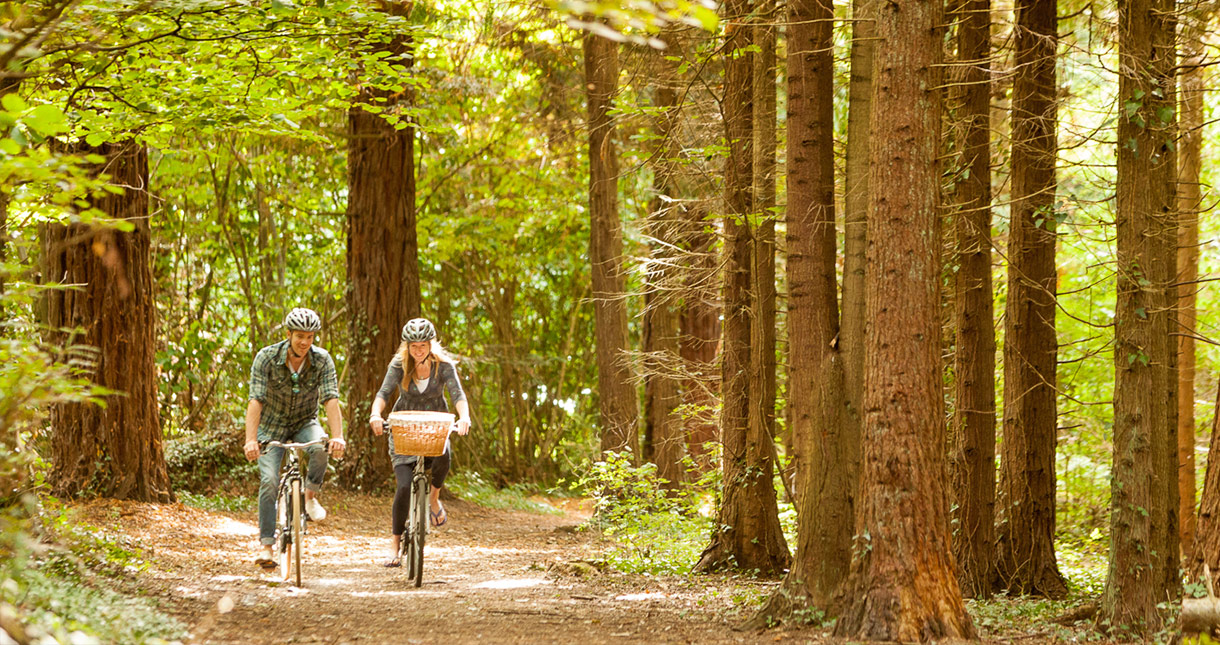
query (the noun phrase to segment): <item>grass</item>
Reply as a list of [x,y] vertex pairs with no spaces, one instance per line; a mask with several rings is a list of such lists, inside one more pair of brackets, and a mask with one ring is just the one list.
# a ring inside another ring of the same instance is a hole
[[515,510],[548,515],[564,515],[563,511],[543,501],[533,498],[536,491],[527,485],[517,484],[503,488],[498,488],[482,479],[478,473],[462,472],[452,474],[445,480],[445,487],[462,499],[490,508],[505,510]]
[[198,494],[187,491],[177,491],[176,495],[183,504],[204,510],[211,511],[242,512],[258,507],[255,498],[243,495],[229,495],[222,493],[215,493],[211,495]]

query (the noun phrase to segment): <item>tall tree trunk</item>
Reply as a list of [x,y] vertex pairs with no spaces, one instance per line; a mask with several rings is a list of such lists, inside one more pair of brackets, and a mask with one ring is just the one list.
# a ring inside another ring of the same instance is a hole
[[990,0],[963,0],[958,4],[956,80],[952,100],[960,177],[954,186],[957,268],[954,278],[956,404],[953,421],[952,487],[956,494],[954,552],[960,568],[959,579],[965,597],[990,598],[994,555],[995,457],[995,378],[996,342],[994,330],[991,269],[990,50]]
[[[348,110],[348,148],[347,261],[350,338],[357,340],[349,349],[346,395],[349,451],[339,466],[340,483],[349,488],[372,489],[387,481],[391,468],[385,436],[376,438],[367,428],[372,401],[381,384],[389,361],[401,343],[400,329],[407,320],[422,314],[415,206],[413,127],[398,129],[382,116],[355,106]],[[366,86],[361,93],[360,102],[384,106],[388,111],[403,112],[414,102],[412,92],[397,94]],[[408,62],[395,70],[408,75],[413,48],[409,38],[399,35],[383,46],[388,55]],[[406,11],[402,4],[390,4],[391,13]]]
[[[840,344],[844,376],[845,405],[842,416],[844,434],[858,445],[862,435],[865,314],[865,293],[867,221],[870,194],[869,187],[869,155],[877,0],[852,0],[852,39],[850,55],[848,134],[844,183],[844,248]],[[855,451],[858,477],[859,447]]]
[[617,43],[590,32],[584,36],[584,59],[587,88],[590,176],[590,257],[592,272],[592,295],[594,302],[602,451],[631,451],[638,456],[639,450],[637,432],[638,415],[636,393],[630,369],[625,360],[628,338],[622,251],[622,228],[617,209],[618,160],[614,139],[614,126],[610,113],[617,88],[619,71]]
[[[656,196],[650,204],[647,233],[652,239],[650,251],[652,260],[646,273],[646,302],[644,320],[644,352],[648,362],[645,383],[645,402],[647,457],[657,465],[657,474],[670,486],[675,486],[686,478],[681,461],[685,451],[685,441],[677,408],[682,402],[672,362],[678,360],[679,323],[673,267],[680,261],[672,250],[677,248],[676,234],[681,226],[679,219],[685,216],[678,193],[675,170],[680,148],[676,123],[680,108],[677,89],[677,65],[667,54],[655,53],[654,57],[656,72],[655,107],[659,111],[654,128],[658,142],[653,165]],[[671,30],[665,37],[670,51],[678,36]]]
[[940,176],[937,158],[941,114],[942,8],[941,3],[898,0],[879,7],[876,36],[885,46],[876,51],[870,178],[871,185],[887,187],[870,198],[868,263],[870,270],[866,296],[867,335],[861,499],[856,509],[855,548],[834,635],[851,639],[906,641],[975,637],[974,628],[961,599],[951,547],[947,501],[944,414],[941,380],[939,186]]
[[787,236],[789,300],[789,394],[794,444],[798,467],[798,541],[796,559],[782,586],[771,597],[758,618],[776,620],[809,607],[828,609],[834,592],[848,574],[853,523],[853,503],[858,483],[859,437],[845,421],[843,361],[838,348],[839,327],[836,268],[832,35],[833,7],[829,0],[799,0],[789,3],[788,61]]
[[[86,495],[166,503],[174,500],[163,452],[163,438],[158,411],[155,355],[157,323],[151,272],[147,152],[145,146],[130,140],[94,148],[78,147],[75,152],[99,154],[107,161],[98,171],[110,176],[110,184],[123,188],[118,194],[107,194],[92,204],[111,218],[122,220],[135,227],[131,232],[96,228],[83,224],[46,224],[42,230],[42,272],[44,280],[81,287],[47,291],[43,303],[48,330],[72,329],[76,332],[52,331],[49,341],[88,358],[90,377],[96,385],[118,393],[106,398],[105,407],[87,403],[56,404],[50,411],[52,467],[48,480],[55,495],[68,498]],[[96,348],[82,353],[81,345]]]
[[1205,478],[1199,509],[1196,535],[1186,568],[1189,577],[1193,580],[1203,580],[1204,564],[1208,566],[1214,579],[1220,575],[1220,430],[1220,389],[1216,395]]
[[1016,77],[1013,91],[1012,203],[1008,251],[1009,260],[1004,353],[1004,413],[996,555],[996,589],[1059,598],[1068,591],[1058,569],[1054,549],[1056,475],[1054,458],[1057,435],[1056,388],[1057,339],[1055,326],[1057,283],[1056,263],[1055,161],[1057,156],[1056,59],[1056,0],[1020,0],[1016,6]]
[[1178,562],[1176,436],[1176,347],[1174,342],[1176,293],[1176,173],[1174,101],[1174,5],[1168,0],[1123,0],[1119,2],[1119,111],[1116,219],[1117,237],[1117,302],[1115,312],[1115,383],[1110,568],[1098,618],[1099,626],[1134,636],[1147,636],[1162,626],[1155,604],[1180,594],[1180,584],[1176,583]]
[[749,423],[750,372],[752,244],[749,217],[753,210],[751,191],[753,174],[752,137],[752,92],[753,58],[748,51],[752,44],[751,26],[746,20],[749,0],[730,0],[723,6],[726,24],[724,118],[729,151],[725,169],[725,251],[723,352],[721,362],[721,434],[723,446],[723,490],[716,530],[695,569],[706,571],[726,568],[755,569],[764,575],[777,575],[789,565],[790,556],[779,522],[774,486],[773,439],[760,432],[760,426]]
[[[10,192],[0,188],[0,321],[8,320],[3,297],[7,287],[7,269],[4,265],[8,260],[9,235],[8,224],[8,209],[11,198]],[[20,78],[0,77],[0,97],[17,92],[20,86]],[[7,326],[0,325],[0,337],[7,334]]]
[[1195,533],[1195,511],[1196,471],[1194,448],[1196,434],[1194,409],[1196,362],[1195,335],[1197,331],[1197,300],[1199,269],[1199,218],[1202,207],[1201,184],[1201,164],[1204,118],[1204,78],[1202,34],[1206,25],[1206,16],[1190,13],[1183,19],[1181,63],[1184,69],[1179,77],[1180,135],[1178,142],[1178,172],[1177,195],[1179,218],[1177,264],[1179,333],[1177,337],[1178,475],[1180,534],[1182,553],[1192,553]]
[[776,252],[775,233],[777,125],[776,10],[775,0],[759,0],[754,12],[757,17],[752,30],[757,51],[753,57],[752,84],[752,156],[753,210],[759,214],[754,244],[753,298],[750,352],[748,423],[751,435],[769,438],[774,451],[777,374],[776,347]]
[[715,281],[719,266],[714,250],[715,237],[704,219],[708,211],[701,204],[686,209],[680,246],[690,258],[689,264],[685,266],[684,297],[679,323],[680,329],[679,351],[684,368],[690,375],[682,383],[682,403],[687,409],[698,412],[687,418],[684,427],[688,450],[701,470],[706,472],[711,466],[707,445],[719,442],[719,430],[713,415],[719,383],[716,365],[720,335],[719,317],[721,309],[719,296],[707,286]]

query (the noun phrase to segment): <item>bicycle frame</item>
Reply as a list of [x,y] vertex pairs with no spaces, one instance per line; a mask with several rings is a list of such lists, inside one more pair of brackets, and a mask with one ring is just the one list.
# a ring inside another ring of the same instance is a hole
[[[425,466],[425,457],[416,455],[416,460],[411,485],[406,529],[400,540],[400,557],[405,560],[409,579],[413,581],[415,587],[422,586],[423,552],[427,534],[429,531],[430,498],[431,484],[430,479],[427,475],[428,470]],[[455,423],[450,429],[451,434],[457,427]]]
[[305,443],[270,441],[263,445],[268,448],[277,447],[285,449],[286,459],[281,466],[282,472],[277,493],[277,527],[276,544],[280,550],[281,563],[283,567],[284,580],[288,580],[291,574],[295,574],[295,586],[301,587],[301,574],[303,538],[306,532],[305,523],[307,516],[304,509],[304,478],[301,471],[302,456],[305,449],[311,446],[329,442],[329,437],[324,437]]

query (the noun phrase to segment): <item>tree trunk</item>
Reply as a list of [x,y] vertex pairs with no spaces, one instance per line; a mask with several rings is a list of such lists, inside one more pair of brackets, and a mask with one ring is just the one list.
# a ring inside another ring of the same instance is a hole
[[1179,333],[1177,337],[1178,475],[1180,534],[1182,553],[1192,553],[1195,533],[1195,513],[1196,469],[1194,447],[1196,433],[1194,408],[1196,361],[1194,336],[1197,332],[1197,300],[1199,269],[1199,218],[1202,206],[1201,185],[1201,161],[1204,119],[1204,55],[1201,35],[1207,20],[1203,16],[1187,14],[1182,31],[1182,51],[1181,62],[1184,68],[1179,78],[1180,136],[1178,143],[1178,172],[1177,195],[1179,215],[1177,266]]
[[[652,258],[645,276],[644,353],[646,357],[645,404],[647,456],[657,467],[657,474],[672,487],[686,479],[681,461],[685,452],[685,439],[676,409],[682,403],[672,362],[678,360],[679,320],[673,267],[681,261],[671,250],[677,247],[676,233],[681,226],[679,219],[685,217],[675,181],[675,168],[680,152],[676,122],[679,116],[676,63],[665,54],[655,53],[654,57],[656,68],[655,106],[659,112],[654,128],[658,141],[653,164],[655,197],[651,202],[646,232],[652,239],[650,253]],[[671,30],[666,39],[670,45],[678,38]]]
[[751,324],[748,421],[751,435],[768,438],[774,447],[777,375],[776,354],[776,251],[775,234],[777,125],[776,42],[775,0],[760,0],[754,11],[757,17],[752,28],[757,51],[753,57],[752,83],[752,157],[753,211],[758,213],[758,226],[754,237],[753,308],[754,317]]
[[622,251],[622,229],[617,210],[618,159],[614,139],[614,125],[610,115],[617,86],[619,72],[617,43],[591,32],[584,35],[584,57],[587,88],[590,178],[590,254],[595,321],[595,336],[598,367],[598,391],[601,421],[601,448],[603,452],[629,450],[638,457],[639,450],[637,432],[638,415],[636,393],[630,368],[625,360],[628,338]]
[[888,46],[876,51],[870,184],[887,188],[873,193],[869,208],[869,279],[866,296],[867,327],[862,486],[855,524],[856,544],[834,635],[850,639],[905,641],[976,637],[974,628],[961,599],[951,547],[947,503],[944,413],[941,379],[939,190],[940,176],[937,158],[940,137],[943,15],[941,3],[898,0],[879,7],[876,36]]
[[[349,451],[339,466],[340,483],[346,487],[369,490],[387,482],[392,472],[385,437],[376,437],[367,428],[372,403],[390,361],[401,342],[400,329],[406,321],[421,314],[421,297],[415,207],[413,127],[398,129],[383,118],[354,105],[348,112],[347,297],[351,344],[346,370],[348,376],[346,398]],[[389,113],[403,113],[413,102],[412,92],[396,94],[366,86],[362,91],[361,102],[384,106]],[[390,56],[411,62],[412,43],[407,36],[397,36],[384,46]],[[410,62],[397,69],[403,76],[409,73]]]
[[779,522],[773,479],[774,471],[772,437],[761,434],[759,425],[749,424],[750,371],[752,242],[748,216],[752,213],[752,88],[753,62],[748,50],[752,44],[751,25],[744,19],[749,9],[747,0],[730,0],[724,5],[726,25],[724,118],[729,151],[725,171],[725,254],[723,348],[721,363],[721,434],[723,445],[723,492],[716,530],[695,568],[702,571],[732,568],[757,571],[763,575],[779,575],[789,564],[790,556]]
[[[842,412],[843,432],[858,444],[862,435],[862,411],[864,362],[866,249],[867,243],[867,218],[869,203],[869,153],[872,104],[873,66],[875,56],[876,0],[852,0],[853,16],[849,92],[848,137],[846,145],[846,166],[844,180],[844,248],[840,343],[844,377],[845,406]],[[860,448],[856,447],[857,463]]]
[[844,368],[837,341],[839,330],[836,269],[832,36],[833,8],[829,0],[800,0],[789,3],[788,61],[787,243],[788,261],[789,394],[794,448],[798,463],[798,543],[795,561],[782,586],[773,594],[757,619],[779,620],[810,607],[828,609],[835,590],[846,577],[850,565],[854,499],[858,483],[859,437],[844,420]]
[[995,454],[995,380],[996,342],[994,330],[991,269],[990,66],[990,0],[963,0],[958,3],[956,81],[952,96],[959,176],[953,197],[957,270],[954,276],[955,357],[955,401],[951,480],[956,495],[954,549],[962,592],[966,597],[990,598],[994,560]]
[[77,152],[99,154],[107,159],[99,172],[110,176],[111,184],[124,188],[119,194],[107,194],[92,204],[111,218],[123,220],[135,226],[132,232],[96,228],[83,224],[46,224],[42,230],[42,279],[80,288],[47,290],[43,304],[48,330],[73,329],[69,332],[52,331],[48,340],[85,360],[93,384],[117,392],[105,398],[105,407],[89,403],[69,403],[53,406],[50,412],[52,468],[48,479],[55,496],[73,498],[84,495],[157,502],[174,502],[163,452],[162,435],[158,411],[155,353],[157,324],[151,272],[147,152],[145,146],[131,140],[95,148],[78,147]]
[[1004,416],[996,554],[996,589],[1057,598],[1067,594],[1066,585],[1057,567],[1054,550],[1056,477],[1054,460],[1057,434],[1056,389],[1057,340],[1055,327],[1057,282],[1056,263],[1055,161],[1057,152],[1055,59],[1056,45],[1056,0],[1021,0],[1016,7],[1016,78],[1013,92],[1012,207],[1008,252],[1009,260],[1004,353]]
[[1180,583],[1176,583],[1178,559],[1176,437],[1176,347],[1171,333],[1177,333],[1174,312],[1177,233],[1175,185],[1176,173],[1174,106],[1174,5],[1167,0],[1122,0],[1119,4],[1119,97],[1117,201],[1117,303],[1115,311],[1115,383],[1110,568],[1098,618],[1099,627],[1125,635],[1147,636],[1161,628],[1161,619],[1155,604],[1180,595]]
[[1186,568],[1188,576],[1193,580],[1202,580],[1204,565],[1208,566],[1213,576],[1220,574],[1220,431],[1220,390],[1218,390],[1214,409],[1205,479],[1199,509],[1196,535]]
[[720,379],[716,371],[720,330],[719,317],[721,309],[719,295],[708,287],[716,281],[720,263],[713,249],[715,237],[704,220],[707,210],[699,205],[687,209],[680,245],[690,258],[690,264],[685,267],[684,299],[679,321],[680,331],[679,351],[684,368],[690,376],[682,382],[682,405],[696,413],[686,419],[683,430],[687,443],[687,449],[702,472],[712,467],[707,446],[719,442],[719,429],[713,416]]

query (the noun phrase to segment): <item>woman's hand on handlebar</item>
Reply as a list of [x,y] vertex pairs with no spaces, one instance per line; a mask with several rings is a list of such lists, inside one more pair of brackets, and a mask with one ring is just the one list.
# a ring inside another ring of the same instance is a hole
[[470,424],[467,419],[458,419],[455,424],[456,428],[456,432],[460,435],[464,436],[469,432]]
[[378,416],[372,416],[369,421],[370,427],[375,435],[378,436],[382,435],[384,431],[384,419]]
[[258,459],[261,452],[260,446],[257,440],[251,440],[246,442],[243,448],[244,454],[248,461],[254,461]]

